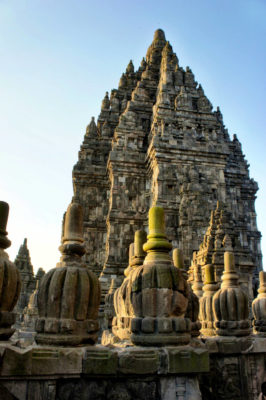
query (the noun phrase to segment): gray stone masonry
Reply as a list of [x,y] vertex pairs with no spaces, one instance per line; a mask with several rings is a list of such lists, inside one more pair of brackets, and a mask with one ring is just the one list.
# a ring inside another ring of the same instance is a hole
[[[211,211],[215,209],[217,200],[227,205],[227,210],[234,222],[234,235],[244,252],[249,253],[251,269],[247,272],[256,276],[261,267],[260,235],[256,223],[255,201],[258,185],[249,175],[248,164],[242,151],[241,145],[236,135],[230,138],[220,110],[213,111],[212,105],[206,96],[202,87],[196,81],[190,68],[183,69],[162,30],[157,30],[148,51],[139,68],[135,70],[131,61],[120,80],[118,88],[105,95],[97,122],[93,119],[87,129],[79,154],[78,161],[73,170],[74,194],[85,209],[84,226],[87,251],[86,261],[100,277],[104,296],[110,288],[111,276],[121,276],[127,265],[129,244],[133,241],[134,230],[141,229],[147,225],[148,209],[154,205],[163,207],[166,214],[167,237],[172,241],[173,246],[183,250],[185,267],[189,267],[193,252],[198,250],[208,226]],[[241,267],[245,275],[249,265]]]

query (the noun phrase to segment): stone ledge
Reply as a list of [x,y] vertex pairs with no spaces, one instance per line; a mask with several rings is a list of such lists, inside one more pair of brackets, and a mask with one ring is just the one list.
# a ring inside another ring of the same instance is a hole
[[221,336],[205,338],[203,339],[207,349],[210,354],[218,353],[223,354],[235,354],[258,353],[266,353],[266,338],[257,337],[256,335],[251,335],[244,337],[239,337],[227,336],[221,337]]
[[209,371],[209,358],[208,351],[204,348],[195,348],[191,346],[147,347],[140,347],[110,348],[99,345],[98,346],[69,348],[63,347],[32,346],[26,349],[21,349],[11,345],[0,343],[0,379],[11,377],[19,378],[26,376],[33,379],[38,377],[59,376],[79,376],[83,375],[95,377],[96,376],[157,375],[179,374],[182,373],[191,374]]

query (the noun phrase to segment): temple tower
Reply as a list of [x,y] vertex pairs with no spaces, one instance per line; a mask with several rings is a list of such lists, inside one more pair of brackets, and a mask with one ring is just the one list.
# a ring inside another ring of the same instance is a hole
[[85,240],[87,252],[86,261],[100,277],[103,293],[107,293],[112,277],[121,276],[127,265],[129,244],[133,241],[134,230],[146,227],[149,206],[163,206],[166,217],[167,236],[174,246],[183,250],[185,269],[189,267],[193,252],[198,250],[209,224],[209,216],[216,206],[217,201],[226,205],[241,247],[245,253],[250,255],[250,265],[245,266],[247,273],[257,275],[261,267],[260,234],[256,225],[255,201],[258,185],[249,176],[248,164],[242,151],[241,145],[236,135],[230,136],[224,124],[220,108],[214,110],[201,85],[196,82],[193,72],[189,67],[183,68],[161,29],[155,32],[153,41],[137,70],[131,60],[120,80],[118,88],[105,95],[98,120],[92,120],[87,129],[79,155],[79,159],[73,170],[74,194],[85,210],[84,223]]

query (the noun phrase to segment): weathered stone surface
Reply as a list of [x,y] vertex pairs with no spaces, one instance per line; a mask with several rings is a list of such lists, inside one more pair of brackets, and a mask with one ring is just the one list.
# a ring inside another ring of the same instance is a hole
[[100,299],[100,286],[97,278],[89,268],[82,262],[81,257],[85,252],[82,234],[83,220],[82,207],[74,201],[68,208],[64,221],[64,232],[60,249],[62,253],[61,260],[54,269],[50,270],[43,278],[40,283],[40,288],[38,294],[38,303],[39,317],[36,322],[36,342],[40,344],[71,345],[77,345],[85,343],[90,344],[94,344],[97,340],[99,325],[97,318]]
[[[158,30],[144,60],[136,71],[131,62],[120,80],[118,89],[105,96],[97,123],[92,121],[87,130],[79,155],[79,159],[73,170],[73,181],[75,194],[85,210],[84,223],[87,262],[101,277],[104,295],[108,292],[112,275],[122,275],[127,265],[127,251],[135,230],[147,225],[147,214],[150,204],[165,207],[167,235],[174,246],[183,250],[186,269],[188,267],[194,250],[198,250],[209,224],[209,216],[217,201],[226,205],[232,217],[234,236],[238,236],[242,251],[241,271],[237,270],[244,285],[251,275],[261,269],[260,234],[257,230],[254,203],[258,186],[249,176],[248,166],[236,135],[231,139],[224,125],[220,109],[214,111],[201,86],[197,84],[190,68],[183,69],[163,32]],[[235,247],[236,263],[238,269],[237,251]],[[248,280],[248,291],[252,289]]]
[[187,400],[201,400],[202,398],[199,386],[198,379],[195,377],[177,376],[179,377],[169,377],[161,378],[160,381],[161,396],[161,400],[174,400],[178,399]]
[[197,372],[204,372],[209,370],[209,355],[207,350],[203,348],[194,348],[187,346],[176,348],[167,348],[169,360],[168,369],[168,373],[183,374]]
[[104,347],[94,347],[94,348],[86,350],[83,362],[82,373],[90,375],[116,375],[118,366],[118,356],[116,352]]
[[9,259],[8,254],[4,250],[9,247],[11,243],[7,237],[6,227],[8,219],[9,210],[9,206],[5,201],[0,201],[0,340],[6,340],[16,331],[10,327],[15,323],[16,318],[16,314],[12,312],[17,302],[20,293],[21,283],[19,273],[16,267]]

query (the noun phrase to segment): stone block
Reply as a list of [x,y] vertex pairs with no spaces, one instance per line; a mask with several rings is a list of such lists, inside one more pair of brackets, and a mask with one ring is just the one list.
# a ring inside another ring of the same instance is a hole
[[75,320],[71,319],[61,319],[60,322],[60,332],[63,333],[71,333],[75,331],[76,327],[77,324]]
[[141,330],[142,320],[141,318],[131,318],[131,331],[135,333],[137,333]]
[[159,318],[157,319],[158,327],[158,332],[161,333],[171,333],[173,331],[172,320],[171,318]]
[[48,318],[45,320],[44,331],[46,333],[58,333],[59,329],[59,320],[56,318]]
[[153,333],[155,329],[155,318],[147,317],[145,318],[143,318],[141,324],[141,331],[145,333]]
[[83,360],[82,371],[84,374],[91,375],[116,375],[117,371],[118,359],[117,352],[108,349],[104,347],[93,347],[86,350]]
[[156,373],[159,365],[159,356],[157,351],[153,350],[149,350],[144,348],[140,350],[139,349],[131,348],[132,349],[126,350],[119,354],[119,372],[126,374],[140,374],[138,375],[147,374],[151,374]]
[[32,368],[31,375],[55,375],[62,374],[80,374],[82,370],[82,364],[83,348],[67,348],[45,347],[39,347],[32,349]]
[[20,376],[31,375],[32,365],[32,361],[31,359],[32,355],[31,348],[24,350],[19,349],[12,346],[9,346],[1,348],[1,376]]
[[167,348],[168,354],[168,372],[177,374],[180,373],[192,373],[205,372],[209,371],[209,358],[208,351],[204,349],[197,349],[187,346],[183,346],[178,348]]

